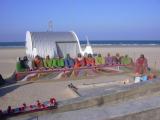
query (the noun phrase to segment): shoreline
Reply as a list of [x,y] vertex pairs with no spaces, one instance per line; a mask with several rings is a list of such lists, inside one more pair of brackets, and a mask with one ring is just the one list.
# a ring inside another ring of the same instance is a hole
[[[156,45],[155,43],[154,45],[150,44],[89,44],[93,47],[160,47],[160,45],[158,44]],[[24,48],[25,50],[25,46],[0,46],[0,49],[15,49]],[[88,44],[81,44],[81,47],[84,47]]]
[[4,46],[0,46],[0,49],[25,49],[25,46],[6,46],[8,47]]

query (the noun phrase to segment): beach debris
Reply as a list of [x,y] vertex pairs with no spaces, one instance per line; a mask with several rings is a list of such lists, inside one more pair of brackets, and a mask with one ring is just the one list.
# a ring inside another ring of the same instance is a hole
[[68,87],[77,91],[78,89],[79,88],[75,87],[72,83],[68,85]]
[[78,93],[78,88],[71,83],[68,85],[69,88],[79,96],[81,96],[79,92]]

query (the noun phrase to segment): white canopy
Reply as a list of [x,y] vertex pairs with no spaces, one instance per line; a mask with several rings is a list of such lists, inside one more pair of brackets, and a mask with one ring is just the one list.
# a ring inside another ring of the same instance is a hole
[[82,53],[83,53],[81,49],[81,48],[78,37],[76,35],[74,32],[31,32],[27,31],[26,34],[26,54],[31,57],[36,57],[34,56],[38,55],[44,58],[48,55],[51,57],[63,57],[68,53],[73,57],[75,57],[79,52]]

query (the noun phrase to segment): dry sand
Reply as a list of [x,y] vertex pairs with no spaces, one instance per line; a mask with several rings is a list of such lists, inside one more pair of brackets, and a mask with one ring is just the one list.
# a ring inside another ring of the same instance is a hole
[[[121,81],[127,78],[130,78],[132,76],[124,75],[116,75],[114,76],[107,77],[105,76],[100,76],[95,79],[91,79],[75,80],[64,80],[60,81],[48,80],[35,81],[34,83],[28,82],[19,82],[15,84],[3,87],[0,87],[0,109],[5,109],[9,106],[16,107],[21,106],[24,102],[28,105],[33,104],[35,104],[37,100],[44,101],[48,100],[52,97],[54,97],[58,100],[57,101],[67,100],[73,98],[78,97],[78,96],[66,86],[73,82],[73,85],[78,86],[86,85],[90,84],[114,82]],[[109,84],[108,86],[110,86]]]
[[23,48],[0,48],[0,75],[1,73],[3,77],[9,77],[15,70],[16,63],[17,57],[21,57],[25,55],[25,49]]
[[39,83],[18,84],[12,85],[5,87],[0,88],[0,109],[4,109],[3,110],[7,108],[7,106],[17,107],[22,106],[23,103],[25,102],[27,105],[36,104],[36,101],[39,100],[42,102],[46,101],[53,97],[55,97],[58,101],[61,100],[65,100],[71,98],[77,97],[78,96],[74,95],[72,91],[71,92],[69,88],[67,88],[67,83],[66,85],[56,82],[58,83],[50,82],[41,82]]

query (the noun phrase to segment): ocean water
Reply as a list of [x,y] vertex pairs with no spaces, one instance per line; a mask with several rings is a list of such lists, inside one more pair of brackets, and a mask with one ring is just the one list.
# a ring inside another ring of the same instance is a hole
[[[151,41],[145,40],[116,40],[118,41],[112,40],[93,40],[95,41],[90,41],[91,44],[96,45],[120,45],[124,46],[133,45],[158,45],[159,47],[160,43],[160,40],[149,40]],[[86,41],[81,41],[81,44],[86,44]]]
[[21,47],[25,47],[25,42],[0,42],[0,48],[5,48],[9,47],[7,48],[14,47],[12,48],[16,47],[14,48]]
[[[160,40],[149,40],[151,41],[147,40],[116,40],[118,41],[112,40],[90,40],[90,44],[95,46],[110,45],[108,46],[116,45],[125,46],[132,45],[137,46],[135,45],[142,46],[160,46]],[[25,42],[0,42],[0,48],[15,47],[25,47]],[[83,45],[87,44],[87,41],[82,40],[81,39],[80,44]]]

